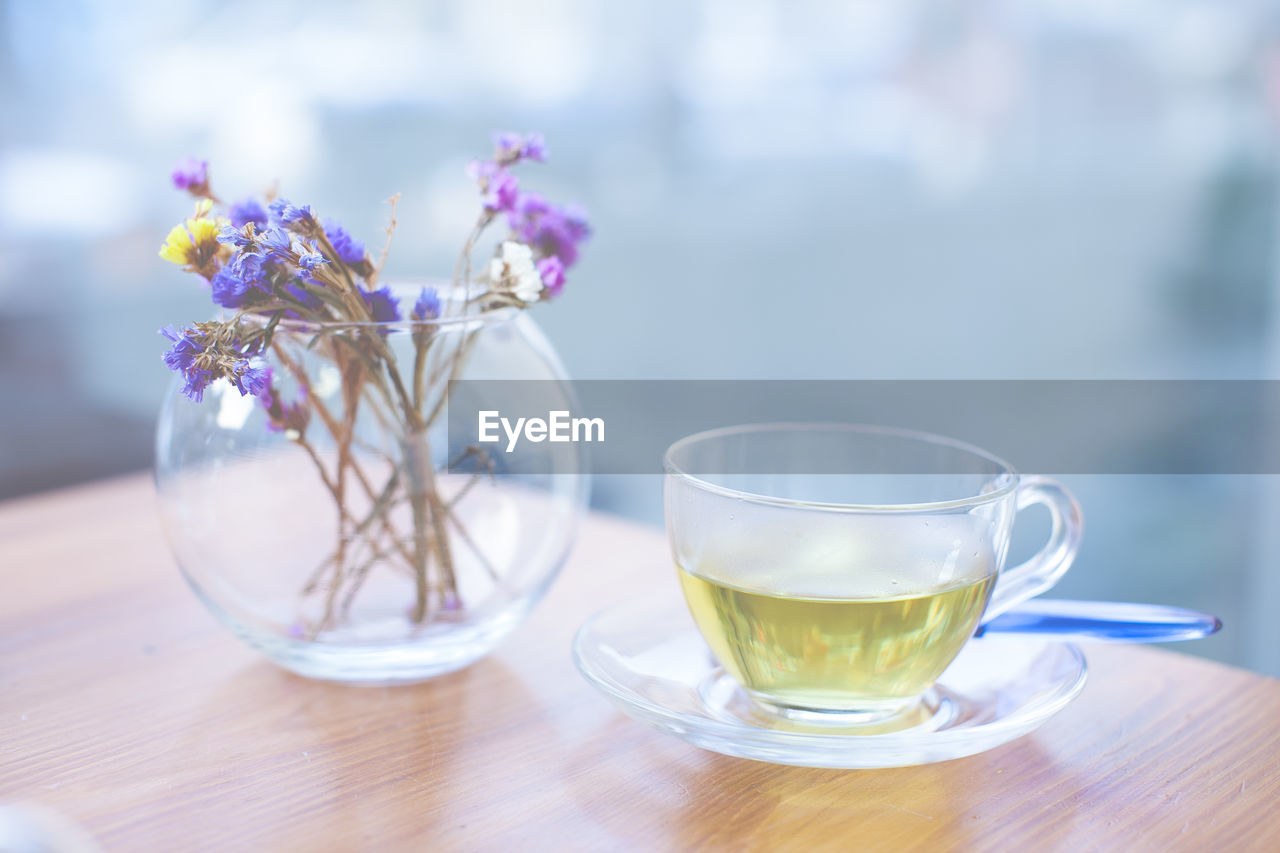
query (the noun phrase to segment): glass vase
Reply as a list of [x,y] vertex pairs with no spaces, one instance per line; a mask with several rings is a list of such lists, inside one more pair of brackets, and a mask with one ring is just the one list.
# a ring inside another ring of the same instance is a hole
[[[567,556],[587,501],[588,483],[581,451],[508,456],[449,435],[447,390],[452,379],[568,380],[557,355],[526,311],[508,307],[466,315],[466,294],[444,292],[445,319],[422,322],[311,324],[279,322],[262,357],[271,370],[272,390],[260,397],[244,396],[224,380],[210,385],[199,404],[183,396],[176,378],[161,411],[157,432],[156,481],[164,525],[178,563],[193,590],[218,619],[251,646],[291,671],[317,678],[380,684],[422,680],[467,665],[488,652],[522,622],[550,584]],[[413,290],[397,289],[402,305],[413,304]]]

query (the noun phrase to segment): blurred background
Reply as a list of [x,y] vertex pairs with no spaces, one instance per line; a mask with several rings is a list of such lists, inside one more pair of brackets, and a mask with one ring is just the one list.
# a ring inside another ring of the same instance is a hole
[[[574,376],[585,378],[1274,378],[1280,376],[1276,253],[1277,141],[1280,134],[1280,11],[1273,3],[1122,0],[1022,0],[1018,2],[759,2],[748,0],[369,2],[0,2],[0,498],[150,467],[154,416],[169,381],[156,328],[208,315],[207,293],[156,254],[166,232],[191,205],[168,185],[170,167],[187,153],[209,160],[216,190],[235,197],[279,184],[378,247],[389,194],[404,193],[389,273],[413,277],[446,273],[474,215],[474,189],[461,170],[470,157],[487,153],[491,129],[543,130],[552,164],[525,172],[526,183],[588,205],[597,233],[562,300],[536,312]],[[1086,545],[1060,594],[1164,602],[1212,610],[1228,628],[1187,650],[1280,675],[1280,484],[1275,477],[1117,477],[1066,477],[1086,508]],[[662,497],[653,477],[601,479],[593,500],[598,508],[658,523]],[[1021,525],[1017,547],[1028,554],[1045,532],[1034,520]]]

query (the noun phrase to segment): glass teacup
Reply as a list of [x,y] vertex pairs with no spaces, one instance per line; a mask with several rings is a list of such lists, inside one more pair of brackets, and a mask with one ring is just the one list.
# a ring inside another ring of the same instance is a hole
[[[1047,478],[1021,476],[1004,461],[976,447],[940,436],[897,429],[837,424],[763,424],[719,429],[688,436],[669,447],[664,461],[667,528],[683,591],[695,622],[717,660],[760,706],[793,719],[876,723],[911,711],[961,650],[985,616],[996,615],[1050,588],[1068,568],[1081,541],[1082,519],[1078,504],[1063,486]],[[1004,568],[1015,515],[1031,504],[1045,504],[1053,521],[1049,541],[1036,556],[1016,567]]]

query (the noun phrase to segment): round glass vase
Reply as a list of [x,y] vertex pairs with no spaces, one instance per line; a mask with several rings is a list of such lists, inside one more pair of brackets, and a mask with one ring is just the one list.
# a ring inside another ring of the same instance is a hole
[[[464,294],[442,292],[444,319],[423,322],[321,324],[280,321],[262,358],[271,369],[272,395],[244,397],[225,380],[210,385],[199,404],[182,396],[177,376],[162,407],[157,430],[156,483],[164,526],[181,571],[199,598],[235,634],[276,663],[306,677],[377,684],[418,681],[465,666],[486,654],[522,622],[553,581],[569,551],[586,505],[589,484],[582,451],[561,445],[555,453],[504,453],[501,445],[480,446],[461,428],[449,437],[447,392],[451,380],[541,380],[539,388],[562,389],[563,408],[572,408],[565,369],[527,311],[507,307],[463,316]],[[412,305],[417,290],[396,288],[402,306]]]

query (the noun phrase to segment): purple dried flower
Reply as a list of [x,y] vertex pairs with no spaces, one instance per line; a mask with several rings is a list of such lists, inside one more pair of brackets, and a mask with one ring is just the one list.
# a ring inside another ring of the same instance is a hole
[[171,179],[174,187],[181,190],[186,190],[198,195],[208,190],[208,163],[189,156],[179,161],[172,172]]
[[281,262],[290,260],[292,256],[292,237],[281,227],[272,227],[264,231],[258,240],[259,246],[265,251],[267,259]]
[[314,245],[306,245],[298,243],[293,247],[298,256],[299,277],[310,282],[315,282],[314,273],[319,266],[330,263],[328,259],[316,249]]
[[517,132],[507,131],[502,131],[493,133],[493,142],[495,149],[495,158],[500,160],[518,156],[523,143],[523,136]]
[[160,329],[159,333],[173,342],[173,346],[163,355],[163,360],[172,371],[185,372],[193,367],[194,360],[203,350],[203,346],[195,341],[196,333],[195,329],[185,329],[180,332],[170,325]]
[[571,239],[578,243],[585,242],[591,235],[588,212],[584,206],[574,203],[568,203],[561,208],[561,214],[563,221],[563,225],[567,230]]
[[256,346],[246,346],[236,335],[234,329],[214,321],[194,324],[179,331],[170,325],[161,329],[159,333],[174,343],[162,356],[167,366],[184,377],[185,381],[182,392],[194,402],[201,402],[205,390],[215,379],[226,378],[244,395],[260,393],[268,379],[265,369],[253,365],[248,358],[256,354]]
[[332,219],[326,219],[323,224],[324,234],[337,253],[340,260],[347,264],[358,264],[364,260],[365,254],[365,246],[362,242],[353,238],[343,227],[340,223]]
[[270,376],[267,368],[255,367],[247,360],[242,360],[234,366],[233,370],[228,372],[226,377],[240,392],[242,396],[250,396],[260,397],[269,386]]
[[216,240],[221,244],[230,246],[236,249],[241,249],[251,245],[254,239],[247,235],[241,226],[234,226],[228,225],[223,227]]
[[521,158],[541,162],[546,162],[547,154],[543,135],[539,133],[528,133],[525,138],[520,151]]
[[232,273],[229,268],[224,267],[210,280],[211,295],[215,304],[228,308],[239,308],[246,304],[248,289],[245,282]]
[[565,281],[564,266],[559,257],[553,255],[540,259],[537,263],[537,269],[548,298],[553,298],[559,295],[563,289]]
[[282,198],[278,198],[270,204],[269,210],[271,221],[278,225],[309,224],[314,222],[314,217],[309,206],[295,206],[287,200]]
[[267,211],[260,202],[252,198],[246,198],[238,201],[230,207],[228,214],[232,224],[238,229],[243,228],[248,222],[253,222],[259,231],[266,227],[269,220]]
[[577,205],[559,206],[547,201],[539,194],[530,192],[521,194],[520,198],[508,214],[509,225],[523,240],[538,250],[541,255],[558,257],[566,269],[572,266],[578,258],[580,244],[588,239],[591,233],[584,210]]
[[419,320],[427,320],[439,318],[441,309],[441,303],[438,292],[434,287],[424,287],[414,305],[412,313],[413,318]]
[[259,295],[270,295],[271,288],[267,273],[263,266],[263,259],[258,253],[241,251],[213,277],[210,283],[213,301],[220,306],[228,308],[240,308],[253,301]]
[[467,174],[477,181],[484,196],[484,208],[490,212],[502,211],[510,214],[519,199],[519,188],[517,179],[503,167],[505,162],[474,160],[467,166]]
[[461,609],[462,605],[457,593],[451,590],[443,594],[441,606],[444,611],[457,611]]
[[198,403],[202,401],[204,391],[214,378],[212,371],[201,366],[206,349],[201,331],[195,327],[189,327],[177,332],[173,326],[166,326],[160,330],[160,334],[172,341],[173,345],[163,354],[163,360],[170,369],[180,373],[186,379],[181,392],[193,401]]
[[373,291],[362,291],[361,295],[369,311],[373,321],[378,322],[394,322],[401,319],[398,307],[398,301],[392,294],[389,286],[385,286]]
[[493,137],[495,149],[495,160],[501,163],[511,164],[523,159],[545,162],[546,152],[543,136],[539,133],[531,133],[524,135],[514,132],[507,131],[495,133]]
[[212,381],[213,377],[210,371],[202,369],[193,369],[183,374],[186,381],[182,389],[182,393],[194,402],[198,403],[202,402],[204,391]]
[[549,213],[553,207],[540,193],[532,192],[522,193],[513,211],[508,214],[508,222],[513,229],[518,228],[521,223],[528,219]]
[[520,196],[518,182],[514,175],[504,170],[498,170],[486,181],[484,203],[485,209],[492,212],[500,211],[509,213],[514,209]]

